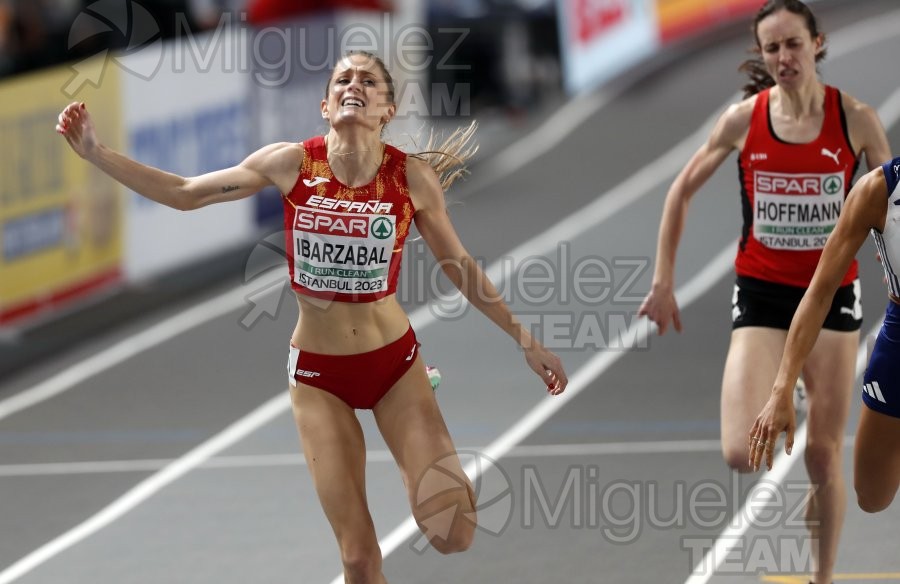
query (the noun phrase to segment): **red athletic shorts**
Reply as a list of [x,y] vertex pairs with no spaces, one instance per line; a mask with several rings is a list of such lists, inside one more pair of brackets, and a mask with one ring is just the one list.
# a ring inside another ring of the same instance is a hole
[[291,345],[288,366],[289,381],[293,387],[298,382],[324,390],[343,400],[349,406],[356,409],[372,409],[380,400],[409,369],[415,361],[419,345],[411,326],[404,335],[395,341],[376,350],[352,355],[334,355],[320,354],[303,351]]

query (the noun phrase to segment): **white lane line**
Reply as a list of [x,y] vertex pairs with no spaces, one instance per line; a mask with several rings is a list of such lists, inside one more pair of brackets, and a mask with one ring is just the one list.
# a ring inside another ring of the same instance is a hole
[[234,444],[277,416],[283,413],[289,400],[287,394],[280,394],[265,403],[218,434],[169,464],[159,472],[144,480],[97,513],[75,527],[30,553],[7,568],[0,575],[0,584],[7,584],[24,575],[56,555],[111,523],[164,487],[195,468],[215,454]]
[[[70,389],[94,376],[204,323],[222,316],[243,306],[247,306],[246,296],[251,293],[250,286],[241,286],[190,308],[117,343],[86,359],[61,371],[38,384],[0,401],[0,420],[47,400]],[[284,278],[284,274],[277,274],[273,271],[253,280],[252,288],[256,290]],[[283,291],[279,285],[278,292]]]
[[[583,123],[618,96],[613,91],[606,89],[597,92],[580,96],[564,104],[559,111],[542,123],[537,129],[520,139],[493,158],[489,162],[470,183],[472,189],[482,189],[504,177],[513,174],[526,166],[559,144]],[[533,136],[540,136],[540,140],[535,140]]]
[[[517,446],[504,455],[504,459],[550,457],[576,457],[657,454],[683,454],[717,452],[721,450],[720,439],[698,439],[601,443],[546,444]],[[58,463],[41,463],[0,465],[0,477],[20,477],[147,472],[157,471],[172,463],[176,459],[135,459],[131,460],[88,461]],[[255,469],[277,467],[307,466],[303,454],[293,453],[215,456],[200,464],[195,470],[240,469]],[[394,463],[393,455],[387,450],[368,450],[365,459],[370,463]],[[485,446],[463,446],[458,450],[470,452],[484,452]],[[845,435],[843,447],[848,448],[854,445],[855,435]]]
[[[583,444],[554,444],[517,446],[504,456],[506,458],[601,456],[608,455],[712,452],[720,450],[720,440],[674,440]],[[0,477],[15,477],[96,474],[157,471],[172,463],[176,459],[139,459],[132,460],[88,461],[57,463],[12,464],[0,465]],[[210,458],[198,466],[197,470],[218,469],[232,469],[295,466],[306,466],[306,461],[302,454],[294,453],[233,456],[218,456]],[[369,450],[366,454],[366,462],[395,462],[389,450]],[[484,446],[459,448],[463,451],[482,452]]]
[[897,29],[900,25],[900,11],[895,10],[891,12],[864,20],[858,21],[828,35],[828,57],[832,60],[873,45],[877,43],[897,37]]
[[[711,440],[680,440],[579,444],[561,444],[517,446],[504,455],[504,459],[520,458],[634,455],[639,454],[676,454],[719,451],[721,447],[719,439]],[[135,460],[90,461],[62,463],[14,464],[0,466],[0,477],[20,477],[120,473],[157,471],[172,463],[176,459],[141,459]],[[237,456],[219,456],[208,459],[198,466],[196,470],[257,468],[294,466],[306,466],[305,458],[300,454],[286,453]],[[367,462],[376,463],[395,462],[389,450],[369,450],[366,455]],[[487,452],[485,447],[461,447],[461,451]]]

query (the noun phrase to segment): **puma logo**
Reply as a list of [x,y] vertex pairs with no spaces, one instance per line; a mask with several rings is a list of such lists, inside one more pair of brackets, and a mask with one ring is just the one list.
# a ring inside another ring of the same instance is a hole
[[330,179],[318,176],[317,176],[312,179],[303,179],[303,183],[308,187],[313,187],[318,185],[324,183],[330,182]]
[[833,153],[826,148],[823,147],[821,150],[821,155],[829,157],[833,159],[836,164],[840,164],[838,157],[842,150],[840,147],[836,152]]

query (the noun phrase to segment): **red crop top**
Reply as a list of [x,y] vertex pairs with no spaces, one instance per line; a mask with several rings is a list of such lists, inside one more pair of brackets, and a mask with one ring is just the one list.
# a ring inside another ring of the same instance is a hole
[[324,136],[318,136],[302,143],[305,153],[299,177],[293,188],[283,199],[286,246],[292,287],[296,292],[313,297],[348,302],[371,302],[395,293],[403,247],[414,212],[406,177],[406,153],[386,144],[380,169],[372,181],[364,186],[352,188],[342,184],[336,179],[328,163]]

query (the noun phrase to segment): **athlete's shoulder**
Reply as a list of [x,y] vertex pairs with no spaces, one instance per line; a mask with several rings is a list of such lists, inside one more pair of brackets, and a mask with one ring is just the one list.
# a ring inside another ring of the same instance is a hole
[[268,155],[276,155],[281,154],[287,151],[302,149],[302,143],[286,142],[275,142],[261,147],[257,152],[264,153]]
[[757,101],[759,98],[759,94],[755,94],[740,101],[729,105],[722,117],[723,121],[730,125],[743,127],[745,129],[749,126]]
[[417,211],[433,208],[443,208],[443,189],[436,173],[428,161],[412,153],[406,157],[406,175],[409,192],[413,205]]
[[303,161],[303,149],[299,143],[278,142],[261,147],[249,156],[240,165],[265,177],[271,182],[284,188],[285,185],[291,184]]
[[862,108],[869,107],[866,103],[860,100],[851,94],[837,88],[832,88],[837,91],[840,96],[843,108],[848,111]]
[[273,172],[284,172],[293,170],[296,171],[302,163],[304,155],[304,150],[301,143],[283,142],[278,142],[270,144],[259,149],[255,154],[259,156],[260,163],[269,170]]
[[264,166],[270,168],[278,165],[278,163],[292,156],[296,159],[298,152],[302,155],[302,149],[299,145],[285,142],[279,142],[266,145],[261,147],[246,158],[244,162],[244,166]]
[[424,188],[432,187],[436,185],[440,190],[440,183],[436,173],[429,162],[416,154],[406,156],[406,174],[407,182],[411,190],[417,190]]
[[848,124],[852,130],[855,125],[871,124],[876,122],[880,124],[877,112],[873,107],[850,94],[839,90],[839,94],[841,98],[841,105],[847,119]]
[[419,154],[408,154],[406,159],[407,167],[407,173],[428,173],[430,170],[433,174],[433,169],[427,160]]
[[850,143],[858,155],[864,153],[868,167],[871,169],[889,159],[891,155],[890,148],[886,134],[880,118],[875,108],[849,94],[841,92],[841,103]]
[[739,148],[750,127],[757,96],[751,96],[727,107],[720,117],[711,137],[711,144],[718,147],[727,148]]

